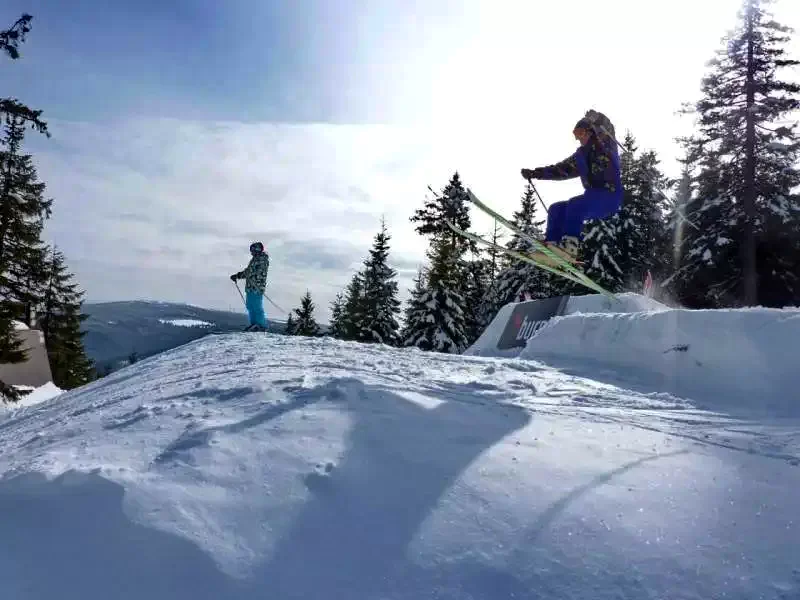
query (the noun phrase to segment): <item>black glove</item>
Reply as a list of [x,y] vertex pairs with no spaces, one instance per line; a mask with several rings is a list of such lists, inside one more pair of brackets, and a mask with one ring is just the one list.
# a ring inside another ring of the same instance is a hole
[[237,275],[239,274],[234,274],[230,276],[230,279],[234,282],[236,282],[238,278]]
[[542,172],[541,168],[529,169],[524,168],[520,171],[524,179],[529,180],[533,179],[537,179],[541,177]]

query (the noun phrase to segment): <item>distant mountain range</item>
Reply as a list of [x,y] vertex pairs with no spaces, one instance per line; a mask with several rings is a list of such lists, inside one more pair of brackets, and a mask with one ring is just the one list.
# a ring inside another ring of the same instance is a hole
[[[89,316],[83,323],[85,349],[101,374],[115,370],[132,362],[179,346],[212,333],[222,333],[242,331],[248,324],[246,314],[200,308],[184,304],[138,301],[83,304],[83,312]],[[275,333],[285,333],[285,321],[269,320],[269,331]]]

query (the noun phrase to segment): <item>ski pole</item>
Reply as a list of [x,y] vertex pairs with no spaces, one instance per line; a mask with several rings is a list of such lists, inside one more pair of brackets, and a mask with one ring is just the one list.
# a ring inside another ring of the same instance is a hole
[[241,290],[238,285],[238,282],[235,281],[233,282],[246,308],[246,301],[243,294],[242,294]]
[[545,204],[541,196],[532,181],[532,180],[529,179],[528,181],[534,193],[535,193],[543,207],[545,211],[545,213],[548,213],[548,208]]
[[266,299],[276,308],[283,313],[288,315],[289,313],[276,304],[265,292],[263,294]]

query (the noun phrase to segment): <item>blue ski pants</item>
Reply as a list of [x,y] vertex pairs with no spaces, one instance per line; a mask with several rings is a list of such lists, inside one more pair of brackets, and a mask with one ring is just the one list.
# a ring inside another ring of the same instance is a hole
[[582,237],[583,222],[588,219],[600,219],[608,217],[618,211],[621,206],[621,195],[610,192],[606,190],[589,188],[581,195],[568,200],[554,203],[549,207],[545,240],[549,242],[558,242],[565,236]]
[[267,327],[266,317],[263,304],[263,296],[262,292],[249,290],[246,293],[246,307],[249,317],[249,321],[251,325],[258,325],[265,328]]

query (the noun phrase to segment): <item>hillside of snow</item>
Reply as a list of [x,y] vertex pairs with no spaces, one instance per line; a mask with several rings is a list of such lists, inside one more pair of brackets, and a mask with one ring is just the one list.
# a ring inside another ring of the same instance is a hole
[[[101,372],[110,369],[114,370],[127,364],[129,357],[133,354],[143,358],[177,347],[202,337],[212,332],[240,332],[249,324],[244,308],[237,312],[213,310],[185,304],[139,301],[84,304],[84,311],[88,316],[82,327],[85,333],[84,344],[87,354],[96,364]],[[268,314],[270,331],[279,333],[285,330],[285,316]]]
[[800,568],[797,557],[800,516],[800,416],[731,416],[719,401],[714,412],[698,409],[697,400],[614,383],[596,368],[594,380],[532,360],[452,356],[319,339],[233,334],[209,337],[140,362],[74,392],[0,416],[0,598],[19,600],[157,600],[346,599],[350,600],[489,599],[787,599],[800,597]]

